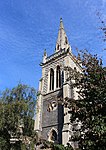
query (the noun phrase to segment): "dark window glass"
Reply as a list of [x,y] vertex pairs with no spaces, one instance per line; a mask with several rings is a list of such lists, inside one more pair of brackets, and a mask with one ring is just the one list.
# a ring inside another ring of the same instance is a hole
[[54,70],[52,68],[50,71],[50,90],[54,90]]
[[57,89],[59,87],[61,87],[61,73],[60,68],[61,67],[57,66],[56,75],[56,85]]

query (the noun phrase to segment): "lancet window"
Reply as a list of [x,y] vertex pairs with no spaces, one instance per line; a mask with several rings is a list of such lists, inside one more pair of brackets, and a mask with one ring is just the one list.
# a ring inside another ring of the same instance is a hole
[[54,90],[54,71],[51,67],[50,72],[50,90]]
[[62,86],[64,82],[64,71],[62,71]]
[[61,75],[60,66],[57,66],[56,75],[56,88],[59,88],[61,85]]

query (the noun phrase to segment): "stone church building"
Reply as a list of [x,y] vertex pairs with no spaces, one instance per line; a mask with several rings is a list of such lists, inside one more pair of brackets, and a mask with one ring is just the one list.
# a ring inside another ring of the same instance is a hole
[[57,99],[60,98],[65,99],[66,97],[70,98],[74,97],[74,99],[77,99],[78,97],[76,90],[77,89],[72,89],[71,84],[71,82],[67,81],[68,75],[66,71],[64,71],[64,67],[69,66],[67,67],[76,68],[79,72],[81,71],[81,67],[75,57],[72,53],[72,50],[70,45],[65,31],[64,28],[62,19],[60,19],[60,26],[59,28],[55,51],[51,56],[47,56],[46,50],[44,53],[43,60],[41,64],[42,70],[42,76],[39,82],[39,88],[37,104],[36,112],[36,116],[34,130],[36,130],[41,136],[43,138],[47,140],[65,145],[70,142],[73,147],[74,147],[73,143],[71,143],[70,138],[73,133],[72,132],[72,126],[70,123],[70,116],[68,112],[69,110],[60,103],[58,103]]

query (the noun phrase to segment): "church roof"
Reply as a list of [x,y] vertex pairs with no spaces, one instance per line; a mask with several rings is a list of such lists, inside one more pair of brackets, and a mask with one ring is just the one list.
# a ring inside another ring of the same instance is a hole
[[60,25],[59,29],[58,36],[56,44],[56,50],[55,51],[57,52],[63,49],[67,49],[70,48],[70,47],[66,33],[64,29],[64,27],[63,22],[61,17],[60,20]]

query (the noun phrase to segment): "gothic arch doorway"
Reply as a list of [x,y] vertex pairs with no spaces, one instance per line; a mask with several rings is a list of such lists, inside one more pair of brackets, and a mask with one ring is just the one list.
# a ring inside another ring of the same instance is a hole
[[57,143],[58,138],[57,131],[55,129],[51,129],[49,133],[49,136],[48,140],[55,143],[56,141]]

